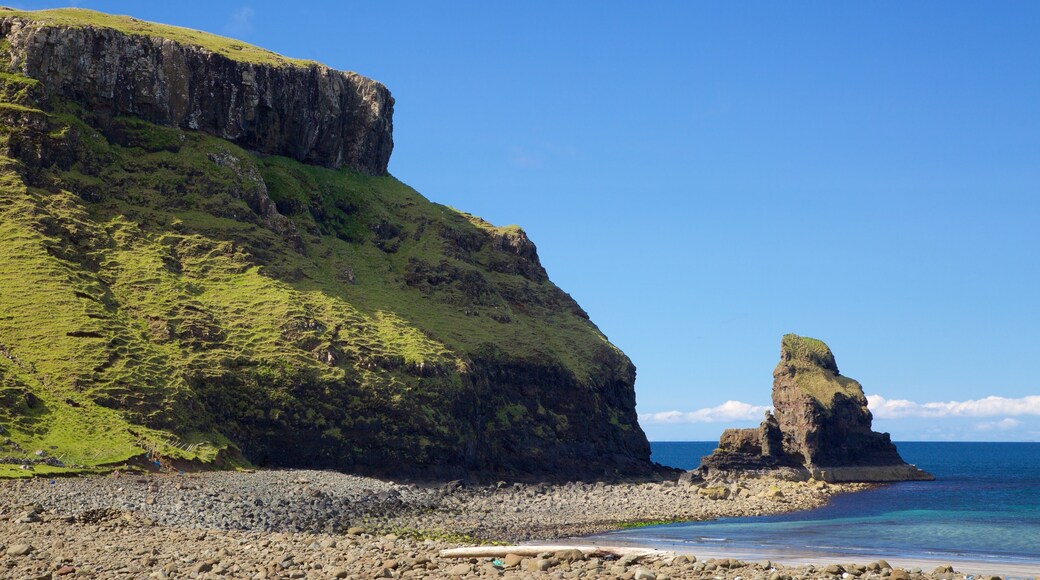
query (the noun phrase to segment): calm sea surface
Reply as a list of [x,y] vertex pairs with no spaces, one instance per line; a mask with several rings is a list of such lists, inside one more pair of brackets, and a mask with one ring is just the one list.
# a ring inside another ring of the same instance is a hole
[[[1040,570],[1040,443],[941,443],[905,442],[896,444],[904,459],[936,475],[936,482],[912,482],[893,484],[869,491],[838,496],[828,505],[808,512],[631,529],[603,534],[613,540],[684,549],[712,549],[769,555],[847,556],[862,560],[872,556],[1006,562],[1037,564]],[[652,458],[660,463],[686,469],[693,468],[716,445],[711,442],[652,442]]]

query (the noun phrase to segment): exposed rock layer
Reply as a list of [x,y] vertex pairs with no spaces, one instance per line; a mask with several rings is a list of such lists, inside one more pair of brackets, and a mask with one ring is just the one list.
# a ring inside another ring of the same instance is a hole
[[385,175],[393,146],[392,133],[393,97],[384,85],[354,73],[338,71],[319,64],[262,64],[238,61],[203,48],[149,35],[129,34],[109,28],[90,26],[62,26],[15,16],[0,18],[0,37],[6,44],[6,54],[1,55],[5,69],[42,81],[50,93],[67,97],[103,117],[129,115],[160,124],[205,131],[257,152],[287,156],[300,161],[336,168],[346,166],[371,175]]
[[780,471],[799,478],[811,477],[828,481],[893,481],[931,479],[930,475],[904,462],[888,434],[871,431],[872,418],[860,383],[840,375],[831,350],[821,341],[789,334],[782,338],[780,362],[775,370],[772,396],[774,411],[768,413],[758,429],[729,429],[723,433],[718,448],[702,461],[700,470],[707,478],[719,473],[750,471]]
[[[0,475],[41,469],[35,450],[60,463],[47,468],[71,470],[145,459],[180,469],[185,461],[217,465],[246,458],[255,465],[329,468],[423,478],[606,479],[651,473],[649,446],[635,415],[634,365],[598,331],[575,301],[549,280],[534,245],[518,226],[499,227],[431,202],[390,176],[368,176],[250,152],[219,136],[263,152],[294,145],[297,132],[321,136],[292,157],[335,166],[334,137],[321,133],[354,123],[383,122],[389,139],[389,108],[353,120],[330,95],[350,100],[350,95],[309,83],[307,75],[324,75],[335,87],[358,79],[322,68],[250,64],[152,36],[122,34],[105,28],[43,24],[13,13],[0,21],[13,71],[0,74],[0,430]],[[383,159],[365,149],[352,158],[371,174],[384,170],[389,141],[361,141],[365,147],[386,144]],[[250,109],[237,85],[246,73],[254,73],[258,98],[274,109]],[[360,78],[359,85],[386,96],[380,86]],[[61,14],[68,18],[97,13],[72,10]],[[186,68],[162,68],[183,58]],[[206,132],[184,128],[189,118]],[[340,143],[352,156],[345,132]]]

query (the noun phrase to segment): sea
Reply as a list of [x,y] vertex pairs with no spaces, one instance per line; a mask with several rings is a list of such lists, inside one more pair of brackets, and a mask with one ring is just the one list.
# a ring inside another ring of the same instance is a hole
[[[1040,571],[1040,443],[903,442],[896,445],[905,460],[935,475],[936,481],[889,484],[863,492],[839,495],[822,508],[774,516],[730,518],[706,522],[664,525],[621,530],[595,536],[621,544],[644,545],[690,552],[722,553],[745,559],[791,559],[868,562],[876,558],[981,562],[1016,564],[1018,570]],[[716,446],[715,442],[652,442],[652,459],[660,464],[691,470]]]

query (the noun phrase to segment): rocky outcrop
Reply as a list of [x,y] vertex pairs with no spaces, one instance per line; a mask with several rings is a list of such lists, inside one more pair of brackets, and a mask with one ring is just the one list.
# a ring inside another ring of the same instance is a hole
[[870,482],[932,479],[931,475],[904,462],[887,433],[872,432],[872,418],[862,388],[858,382],[840,374],[832,352],[822,341],[789,334],[782,338],[780,362],[774,371],[772,399],[774,408],[757,429],[729,429],[724,432],[714,453],[703,459],[699,471],[706,477],[735,472],[753,472],[776,471],[795,478],[813,478],[828,481],[853,481]]
[[354,73],[338,71],[316,63],[298,63],[284,59],[263,63],[236,60],[207,48],[147,34],[132,34],[104,26],[59,24],[18,15],[0,18],[0,39],[5,50],[0,59],[3,69],[41,81],[49,93],[75,101],[96,115],[101,123],[120,115],[137,117],[154,123],[202,131],[227,139],[245,148],[333,168],[346,166],[371,175],[385,175],[393,146],[392,133],[393,97],[384,85]]
[[328,468],[424,479],[600,480],[653,474],[650,449],[635,412],[635,366],[607,340],[573,299],[549,280],[533,243],[518,226],[501,227],[430,202],[395,178],[304,166],[297,160],[382,173],[389,155],[390,97],[381,86],[360,77],[286,59],[230,40],[93,12],[70,9],[39,12],[0,11],[0,113],[0,421],[12,444],[0,444],[0,453],[32,468],[30,450],[49,449],[70,471],[130,461],[172,469],[201,464],[217,467],[244,460],[259,466]]

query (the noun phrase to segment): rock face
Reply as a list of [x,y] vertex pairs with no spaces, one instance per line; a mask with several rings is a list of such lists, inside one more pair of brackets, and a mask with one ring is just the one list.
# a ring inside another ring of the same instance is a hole
[[208,132],[252,150],[334,168],[346,166],[371,175],[385,175],[393,146],[392,133],[393,99],[384,85],[351,72],[338,71],[316,63],[300,63],[274,58],[272,63],[244,62],[200,46],[190,45],[147,33],[135,34],[103,26],[63,24],[20,16],[0,17],[0,36],[7,50],[0,58],[5,69],[42,81],[50,94],[70,98],[104,120],[117,116],[132,116],[158,124]]
[[172,470],[188,464],[317,467],[421,478],[599,479],[651,473],[649,445],[636,419],[633,363],[603,335],[574,300],[550,281],[533,242],[516,226],[502,227],[434,203],[384,172],[390,149],[390,96],[382,86],[364,78],[286,59],[227,39],[80,10],[0,11],[0,126],[0,473],[13,469],[66,470],[129,462]]
[[700,472],[707,477],[728,472],[777,470],[799,478],[811,477],[827,481],[894,481],[932,479],[930,475],[903,461],[887,433],[878,433],[871,430],[872,417],[859,382],[840,375],[832,351],[821,341],[789,334],[782,338],[780,362],[775,370],[772,396],[774,411],[768,413],[758,429],[729,429],[723,433],[718,448],[701,462]]

